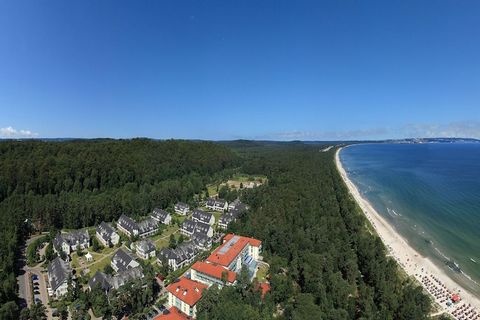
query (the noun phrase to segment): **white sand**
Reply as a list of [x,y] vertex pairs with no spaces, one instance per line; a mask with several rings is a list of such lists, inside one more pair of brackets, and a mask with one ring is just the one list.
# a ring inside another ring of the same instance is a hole
[[[424,276],[434,276],[452,292],[458,292],[464,304],[470,304],[477,309],[476,312],[480,309],[480,299],[468,292],[452,279],[448,276],[446,272],[438,267],[429,259],[422,256],[409,245],[397,232],[372,206],[367,200],[363,198],[355,185],[349,179],[343,167],[339,158],[339,153],[342,148],[339,148],[336,153],[335,159],[337,167],[350,192],[353,196],[365,215],[371,223],[389,251],[389,254],[395,258],[408,275],[413,276],[419,281]],[[441,306],[445,312],[452,313],[459,306],[448,307],[442,302]],[[422,284],[428,292],[428,287],[422,283]],[[440,299],[435,301],[440,303]]]

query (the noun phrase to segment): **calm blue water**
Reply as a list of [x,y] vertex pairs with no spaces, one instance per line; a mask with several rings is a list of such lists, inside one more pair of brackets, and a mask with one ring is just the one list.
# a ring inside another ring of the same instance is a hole
[[[419,252],[432,258],[434,262],[448,271],[450,275],[479,296],[480,292],[480,144],[368,144],[352,146],[342,150],[340,154],[342,163],[349,176],[363,194],[372,204]],[[445,263],[446,259],[452,259],[459,264],[462,270],[461,274],[451,271]]]

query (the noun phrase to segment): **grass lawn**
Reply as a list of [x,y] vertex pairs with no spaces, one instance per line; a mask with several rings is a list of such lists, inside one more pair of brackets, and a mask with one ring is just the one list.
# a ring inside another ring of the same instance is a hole
[[262,264],[263,265],[260,265],[256,275],[256,279],[257,278],[259,282],[262,282],[266,280],[266,276],[267,276],[269,270],[267,266]]
[[103,247],[98,253],[94,252],[91,252],[95,259],[95,254],[106,255],[107,255],[111,254],[117,250],[116,246],[112,247]]
[[72,268],[77,269],[79,266],[78,258],[79,258],[76,252],[73,252],[71,255],[71,260],[72,258],[71,264]]
[[170,235],[176,233],[179,229],[179,227],[175,225],[170,225],[159,235],[154,235],[156,236],[150,238],[150,240],[154,242],[157,249],[163,248],[168,246],[169,242],[169,239]]
[[109,264],[110,264],[111,260],[111,258],[112,257],[108,256],[103,258],[101,258],[93,263],[93,264],[86,267],[89,268],[89,277],[92,277],[98,270],[103,271],[104,267]]
[[173,219],[180,222],[180,223],[184,223],[182,222],[187,219],[190,215],[185,215],[185,216],[177,214],[174,214],[173,217]]
[[219,220],[221,215],[223,214],[222,212],[214,211],[215,212],[210,212],[214,215],[215,219],[215,224],[217,224]]
[[[111,258],[118,248],[114,247],[110,248],[111,247],[103,247],[99,252],[95,252],[89,248],[91,250],[88,250],[91,254],[93,258],[93,262],[87,262],[85,256],[79,257],[76,252],[72,252],[71,255],[72,263],[71,261],[72,268],[76,269],[79,274],[81,270],[89,268],[89,277],[93,276],[97,270],[103,270],[106,264],[110,264]],[[80,264],[80,259],[84,260],[83,261],[83,265]],[[85,255],[86,253],[85,249],[84,251]]]
[[155,247],[156,245],[157,250],[159,250],[163,248],[165,248],[169,246],[169,239],[160,239],[155,242]]
[[231,180],[241,182],[255,181],[259,181],[260,179],[264,182],[265,182],[267,178],[266,176],[258,175],[249,175],[241,174],[237,174],[233,176]]
[[214,184],[212,185],[208,185],[207,188],[209,196],[212,197],[216,195],[217,193],[217,186],[220,184]]

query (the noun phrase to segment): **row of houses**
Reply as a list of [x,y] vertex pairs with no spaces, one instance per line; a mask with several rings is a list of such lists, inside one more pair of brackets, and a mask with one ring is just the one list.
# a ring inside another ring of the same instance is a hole
[[[141,240],[132,245],[138,257],[142,259],[148,259],[156,256],[159,264],[167,263],[172,269],[176,270],[192,263],[201,251],[210,249],[212,245],[213,229],[215,218],[212,214],[196,208],[192,214],[192,220],[188,219],[183,222],[180,229],[181,234],[190,237],[191,241],[185,242],[174,249],[164,248],[156,255],[155,245],[148,239]],[[111,276],[98,271],[89,283],[90,288],[99,283],[107,291],[112,288],[116,289],[131,279],[143,277],[140,265],[131,254],[120,248],[111,259],[111,266],[117,275]],[[148,219],[138,222],[125,215],[121,216],[117,223],[117,229],[128,236],[137,236],[144,238],[152,235],[157,232],[160,224],[170,224],[172,219],[171,215],[163,209],[155,208]],[[72,270],[67,262],[58,257],[49,264],[48,273],[51,293],[58,297],[64,295],[67,291],[67,283],[72,274]],[[90,245],[90,237],[86,229],[68,233],[58,234],[52,242],[56,253],[64,252],[68,254],[79,249],[87,249]],[[226,201],[219,199],[209,199],[206,206],[214,210],[222,211],[229,210],[220,217],[219,227],[227,228],[229,222],[237,218],[241,211],[239,206],[241,203],[237,200],[228,205]],[[120,236],[110,223],[102,222],[97,226],[95,236],[105,246],[117,245],[120,241]],[[192,269],[193,278],[207,278],[202,271],[209,270],[218,275],[220,270],[218,266],[205,265],[206,262],[196,262]],[[190,210],[189,205],[182,203],[177,203],[174,208],[176,213],[184,215],[188,214]],[[219,284],[218,277],[209,282]],[[227,278],[229,282],[233,278],[230,273]]]
[[194,263],[191,268],[189,277],[183,277],[172,283],[166,289],[168,293],[167,305],[170,313],[158,316],[155,320],[161,320],[170,319],[173,314],[175,319],[187,319],[188,317],[195,318],[197,302],[201,299],[203,290],[213,285],[221,287],[228,285],[232,285],[236,282],[237,276],[243,266],[247,267],[252,278],[253,278],[256,272],[257,262],[260,258],[261,246],[261,241],[256,239],[232,234],[229,234],[224,237],[223,242],[205,261],[199,261]]
[[133,219],[123,214],[120,217],[117,223],[117,229],[130,237],[137,236],[143,238],[154,235],[158,230],[160,224],[170,225],[172,218],[170,214],[164,210],[159,208],[155,208],[149,217],[139,222],[137,222]]
[[[117,274],[114,276],[107,275],[98,271],[90,281],[89,286],[92,287],[99,282],[106,291],[112,288],[117,288],[129,280],[134,278],[143,277],[139,263],[128,253],[120,248],[111,259],[111,266]],[[172,219],[171,215],[163,209],[155,208],[148,219],[138,222],[123,214],[117,222],[117,229],[128,236],[148,237],[158,232],[159,224],[170,224]],[[68,280],[72,275],[72,270],[68,262],[58,257],[48,265],[49,292],[57,297],[64,295],[67,291],[67,284]],[[53,241],[53,247],[55,252],[59,254],[63,252],[68,255],[72,252],[81,249],[87,249],[90,245],[90,236],[87,230],[79,230],[68,233],[61,233],[57,235]],[[110,223],[102,222],[97,226],[95,235],[99,242],[106,247],[117,245],[120,241],[120,236]],[[156,252],[154,244],[149,240],[141,240],[134,244],[134,248],[138,256],[143,259],[154,257]],[[176,212],[182,214],[186,214],[190,211],[188,205],[179,202],[175,207]]]
[[[169,225],[172,219],[170,214],[164,210],[155,208],[150,217],[142,221],[138,222],[123,214],[119,219],[117,223],[117,228],[122,232],[128,236],[148,237],[156,233],[159,228],[159,224],[164,224]],[[68,255],[73,251],[80,249],[87,249],[90,245],[90,236],[87,230],[79,230],[68,233],[58,234],[53,241],[53,248],[56,253],[64,252]],[[96,238],[106,247],[112,246],[118,244],[120,240],[120,236],[111,225],[105,222],[101,222],[96,229]]]

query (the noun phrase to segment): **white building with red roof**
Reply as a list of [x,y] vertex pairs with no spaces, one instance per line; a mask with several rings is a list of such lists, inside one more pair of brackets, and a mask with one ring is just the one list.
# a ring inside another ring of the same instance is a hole
[[231,271],[224,267],[216,264],[203,262],[204,261],[195,262],[191,268],[191,279],[205,284],[208,286],[217,285],[221,288],[225,285],[233,285],[236,280],[236,272]]
[[227,234],[223,240],[223,244],[216,249],[206,260],[206,262],[222,266],[233,272],[239,273],[243,265],[247,267],[253,277],[256,272],[257,261],[259,260],[260,256],[262,242],[256,239],[232,234]]
[[195,318],[196,316],[196,304],[200,299],[202,295],[202,291],[208,287],[208,286],[202,283],[183,277],[177,281],[172,283],[166,288],[168,292],[168,300],[167,304],[169,308],[174,307],[186,315]]

